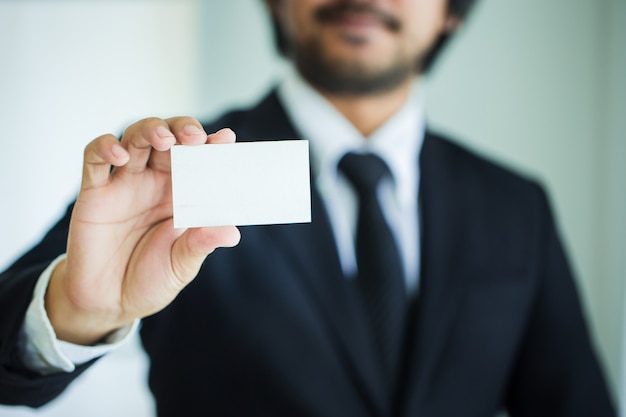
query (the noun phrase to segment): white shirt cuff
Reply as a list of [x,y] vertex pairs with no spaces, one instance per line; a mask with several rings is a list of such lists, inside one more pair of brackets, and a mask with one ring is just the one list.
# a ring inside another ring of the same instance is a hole
[[44,374],[48,374],[64,372],[73,372],[77,366],[110,352],[118,348],[134,335],[138,327],[139,320],[135,320],[133,324],[123,327],[113,332],[104,339],[102,343],[92,346],[77,345],[57,339],[55,332],[46,313],[44,300],[48,284],[55,267],[67,256],[63,254],[54,260],[42,273],[35,287],[33,298],[27,310],[25,320],[21,330],[19,343],[22,347],[22,359],[29,369]]

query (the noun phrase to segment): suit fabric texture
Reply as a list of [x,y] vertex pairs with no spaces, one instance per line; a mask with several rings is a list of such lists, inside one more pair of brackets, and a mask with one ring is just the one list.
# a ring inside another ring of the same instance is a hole
[[[320,196],[312,185],[312,223],[306,224],[241,227],[241,243],[234,249],[219,249],[208,257],[198,276],[165,310],[143,320],[141,339],[151,361],[149,381],[159,416],[486,416],[506,408],[512,416],[611,416],[616,415],[589,335],[572,275],[560,243],[549,205],[541,187],[441,137],[427,131],[420,157],[421,264],[419,292],[411,304],[398,384],[385,380],[355,284],[343,276],[333,236]],[[0,403],[40,406],[60,394],[91,362],[68,374],[41,376],[23,369],[15,342],[38,275],[57,255],[65,251],[71,206],[64,218],[49,231],[42,241],[0,276]],[[274,140],[299,138],[274,92],[250,110],[231,112],[206,127],[209,132],[225,126],[233,128],[241,140]]]

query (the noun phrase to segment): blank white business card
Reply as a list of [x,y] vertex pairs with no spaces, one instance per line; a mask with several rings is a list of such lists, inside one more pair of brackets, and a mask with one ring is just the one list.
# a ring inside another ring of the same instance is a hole
[[282,140],[220,144],[211,144],[190,146],[178,145],[171,148],[171,159],[174,226],[180,228],[231,225],[249,225],[301,223],[311,222],[309,151],[307,140]]

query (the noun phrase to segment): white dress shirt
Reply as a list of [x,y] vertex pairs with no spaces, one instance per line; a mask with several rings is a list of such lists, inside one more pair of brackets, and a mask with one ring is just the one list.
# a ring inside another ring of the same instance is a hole
[[[418,159],[424,135],[424,115],[420,90],[416,81],[406,102],[400,110],[380,128],[366,138],[336,109],[325,99],[305,82],[294,69],[290,67],[278,89],[278,95],[295,127],[310,143],[311,162],[317,188],[326,206],[339,251],[339,256],[344,275],[349,279],[356,275],[357,269],[354,243],[358,212],[357,196],[347,179],[337,169],[337,163],[346,152],[372,152],[383,158],[389,167],[393,177],[380,185],[379,194],[384,213],[400,248],[405,274],[407,294],[417,293],[419,274],[419,236],[418,199],[419,172]],[[43,272],[38,282],[21,331],[20,343],[25,363],[33,370],[46,374],[58,372],[72,372],[76,366],[116,349],[137,331],[138,321],[111,334],[102,344],[95,346],[82,346],[61,341],[57,339],[44,307],[44,296],[53,269],[65,255],[61,255]]]
[[311,162],[317,188],[326,206],[339,250],[339,256],[344,273],[348,278],[356,275],[355,241],[358,210],[358,198],[350,183],[337,168],[338,162],[348,152],[371,152],[381,157],[389,166],[393,179],[380,185],[379,197],[386,218],[397,241],[401,254],[405,272],[407,291],[410,295],[417,290],[419,265],[419,238],[418,201],[419,172],[418,161],[425,130],[423,109],[419,85],[415,83],[404,106],[380,128],[366,138],[330,103],[305,82],[294,69],[290,68],[278,90],[279,96],[291,121],[302,136],[310,141]]

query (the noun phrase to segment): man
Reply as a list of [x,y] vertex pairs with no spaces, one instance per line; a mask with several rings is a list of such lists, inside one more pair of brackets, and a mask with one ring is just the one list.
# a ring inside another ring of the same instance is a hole
[[[296,68],[279,88],[253,109],[230,113],[206,127],[191,118],[147,119],[128,127],[120,141],[106,134],[86,146],[81,193],[66,215],[35,248],[10,267],[0,278],[0,402],[38,405],[55,397],[100,355],[131,333],[142,318],[142,340],[151,360],[150,384],[160,415],[490,416],[505,408],[512,416],[610,416],[614,414],[545,197],[540,187],[425,130],[416,76],[429,68],[435,49],[459,26],[471,2],[447,0],[273,0],[268,2],[282,47]],[[169,152],[171,145],[234,142],[234,129],[243,138],[265,139],[310,138],[313,180],[312,224],[248,227],[239,231],[233,227],[179,230],[172,228]],[[232,249],[213,252],[217,247],[238,245]]]

